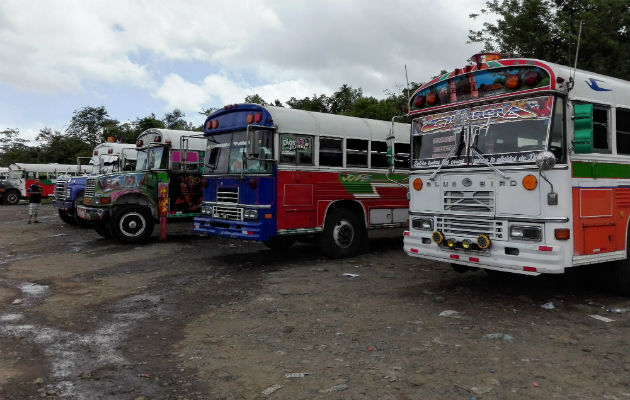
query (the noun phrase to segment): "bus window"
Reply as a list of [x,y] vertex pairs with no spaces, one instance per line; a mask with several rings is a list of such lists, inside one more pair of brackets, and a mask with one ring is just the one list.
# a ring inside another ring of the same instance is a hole
[[346,162],[347,166],[363,167],[367,168],[368,164],[368,140],[356,139],[347,139],[346,144]]
[[332,138],[320,138],[319,143],[319,165],[322,166],[343,167],[343,151],[342,147],[343,143],[342,139]]
[[313,165],[313,136],[299,135],[286,134],[280,136],[281,143],[280,162],[285,163],[301,165]]
[[616,128],[617,150],[617,154],[630,154],[630,110],[626,109],[616,108]]
[[387,146],[386,142],[372,141],[371,144],[371,168],[388,168],[386,155],[387,153]]
[[409,169],[410,165],[410,143],[395,143],[394,147],[395,153],[395,167],[401,169]]
[[609,108],[601,106],[593,105],[593,152],[600,153],[611,153],[609,134],[609,112]]
[[552,122],[550,138],[550,151],[555,155],[557,163],[561,163],[565,162],[564,140],[565,136],[564,131],[564,113],[565,107],[563,98],[559,97],[556,99],[554,113],[552,118]]

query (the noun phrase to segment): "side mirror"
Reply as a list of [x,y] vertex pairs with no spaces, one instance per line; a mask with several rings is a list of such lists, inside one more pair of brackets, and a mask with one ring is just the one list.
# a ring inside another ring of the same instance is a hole
[[536,164],[540,171],[546,171],[552,169],[555,165],[556,158],[553,152],[545,151],[538,154],[536,158]]
[[247,131],[247,157],[254,157],[259,155],[261,146],[262,136],[260,131],[252,131]]
[[574,150],[576,154],[593,153],[593,104],[576,104],[574,107]]

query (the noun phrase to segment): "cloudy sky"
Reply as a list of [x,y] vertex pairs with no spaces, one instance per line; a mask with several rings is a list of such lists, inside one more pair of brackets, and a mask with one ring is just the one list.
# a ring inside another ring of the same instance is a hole
[[34,138],[41,127],[64,130],[76,110],[88,106],[105,106],[111,117],[126,122],[155,113],[158,118],[178,107],[184,112],[188,121],[201,125],[204,118],[198,111],[244,101],[245,96],[258,93],[267,101],[301,98],[315,94],[331,94],[344,84],[363,89],[364,94],[382,98],[385,90],[397,90],[405,84],[404,67],[406,63],[410,81],[424,82],[442,69],[461,67],[481,46],[466,43],[468,30],[480,27],[481,21],[473,21],[467,16],[483,6],[484,0],[392,0],[386,1],[344,0],[242,0],[238,1],[80,0],[1,0],[0,8],[0,129],[17,128],[25,138]]

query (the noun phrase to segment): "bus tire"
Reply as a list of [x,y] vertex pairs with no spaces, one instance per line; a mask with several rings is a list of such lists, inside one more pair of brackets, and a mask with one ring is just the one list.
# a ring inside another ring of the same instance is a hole
[[101,236],[107,239],[111,238],[111,234],[110,230],[108,226],[105,222],[101,221],[94,221],[92,225],[95,231]]
[[275,250],[282,250],[290,248],[296,241],[296,238],[291,236],[275,236],[263,242],[264,245],[270,249]]
[[15,190],[11,190],[5,193],[5,203],[8,205],[16,205],[19,203],[20,197],[20,193]]
[[329,257],[334,258],[350,257],[359,253],[364,247],[364,242],[366,238],[364,226],[362,226],[360,218],[352,210],[339,208],[330,211],[326,218],[323,231],[320,237],[319,246],[322,252]]
[[81,194],[77,195],[73,205],[73,218],[76,224],[77,225],[83,227],[88,227],[91,225],[90,221],[80,218],[78,215],[77,209],[79,205],[83,205],[83,202],[84,196],[82,192]]
[[630,232],[627,236],[626,250],[627,256],[624,260],[616,261],[613,266],[613,270],[614,288],[617,294],[628,297],[630,297],[630,247]]
[[73,216],[72,216],[65,210],[59,209],[58,212],[59,216],[62,220],[64,222],[71,225],[76,225],[76,222]]
[[147,242],[153,232],[154,223],[150,212],[146,207],[138,206],[121,206],[114,214],[110,222],[110,229],[113,236],[122,243],[130,244]]

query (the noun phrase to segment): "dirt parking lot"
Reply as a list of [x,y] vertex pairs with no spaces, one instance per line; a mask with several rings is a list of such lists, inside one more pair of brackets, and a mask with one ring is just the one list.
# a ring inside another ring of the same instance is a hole
[[121,245],[98,236],[94,231],[62,224],[51,205],[44,205],[40,224],[26,225],[27,205],[0,206],[0,399],[66,398],[73,399],[431,399],[630,399],[630,301],[610,293],[599,267],[556,277],[488,276],[482,271],[458,274],[446,265],[411,258],[403,254],[401,233],[382,232],[372,235],[369,253],[346,260],[327,260],[312,245],[300,244],[285,252],[274,252],[257,243],[197,237],[188,222],[170,226],[168,242],[134,246]]

